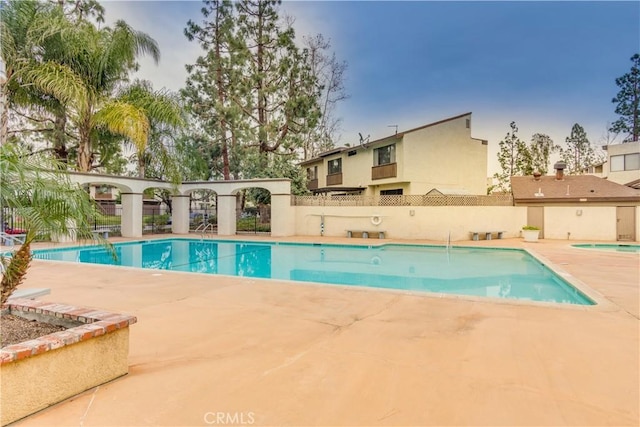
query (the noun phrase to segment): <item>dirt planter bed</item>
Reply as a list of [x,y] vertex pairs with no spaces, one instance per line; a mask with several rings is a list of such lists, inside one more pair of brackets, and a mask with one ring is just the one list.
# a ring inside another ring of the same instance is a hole
[[39,320],[71,328],[0,349],[0,424],[5,425],[94,387],[124,375],[128,373],[129,327],[138,320],[133,316],[81,307],[23,299],[12,299],[2,308],[4,312],[32,320]]

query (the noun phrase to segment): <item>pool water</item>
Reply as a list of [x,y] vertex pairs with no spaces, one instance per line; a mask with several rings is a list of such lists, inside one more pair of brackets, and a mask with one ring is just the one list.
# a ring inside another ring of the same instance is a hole
[[102,246],[86,246],[34,251],[34,258],[154,269],[330,284],[349,285],[423,292],[479,296],[587,305],[595,303],[525,251],[512,249],[424,246],[389,244],[378,246],[226,241],[191,239],[163,239],[114,244],[118,259],[114,260],[111,254]]
[[633,253],[640,253],[640,245],[636,244],[576,244],[572,247],[587,249],[594,249],[611,251]]

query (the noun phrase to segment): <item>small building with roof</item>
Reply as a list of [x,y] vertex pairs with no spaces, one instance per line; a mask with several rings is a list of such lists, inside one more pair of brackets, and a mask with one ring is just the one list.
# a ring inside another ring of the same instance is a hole
[[[570,238],[571,232],[582,224],[592,226],[597,222],[603,227],[615,227],[617,240],[636,240],[638,217],[638,206],[640,206],[640,190],[592,175],[564,175],[565,163],[559,162],[554,165],[555,175],[542,176],[538,174],[531,176],[515,176],[511,178],[511,186],[515,206],[527,206],[527,224],[541,228],[541,238],[549,228],[568,230],[566,238]],[[552,238],[564,238],[565,231],[559,233],[555,231]],[[586,221],[585,216],[592,216]],[[601,215],[599,220],[593,220]]]

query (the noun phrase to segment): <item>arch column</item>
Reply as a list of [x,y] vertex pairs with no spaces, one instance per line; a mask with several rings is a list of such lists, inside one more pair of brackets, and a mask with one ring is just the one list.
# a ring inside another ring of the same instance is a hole
[[143,193],[121,193],[122,207],[121,230],[122,237],[142,237],[142,223],[143,201]]
[[227,236],[236,234],[236,196],[227,194],[218,194],[217,205],[218,235],[225,235]]
[[186,195],[172,195],[172,224],[171,226],[173,234],[189,234],[189,208],[190,196]]
[[294,210],[291,205],[291,196],[288,194],[271,194],[271,236],[276,237],[280,237],[291,236],[295,234],[295,217]]

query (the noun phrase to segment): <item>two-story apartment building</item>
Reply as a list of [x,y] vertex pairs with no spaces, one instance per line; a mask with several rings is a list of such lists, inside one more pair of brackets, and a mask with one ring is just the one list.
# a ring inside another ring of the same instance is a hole
[[640,142],[623,143],[607,145],[602,147],[607,153],[607,160],[601,164],[595,165],[587,169],[586,172],[619,184],[631,186],[635,188],[639,188],[640,174]]
[[471,138],[471,112],[442,120],[352,147],[340,147],[321,154],[317,157],[300,163],[301,167],[306,169],[309,189],[315,193],[336,192],[367,195],[414,195],[425,194],[434,189],[444,194],[486,194],[487,154],[487,140]]

